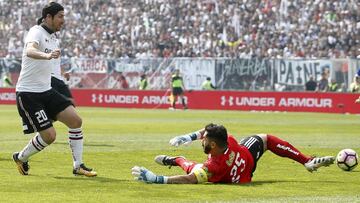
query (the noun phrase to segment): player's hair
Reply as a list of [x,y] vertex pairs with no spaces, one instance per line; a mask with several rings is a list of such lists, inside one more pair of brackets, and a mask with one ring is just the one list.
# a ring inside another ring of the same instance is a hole
[[41,17],[37,20],[37,24],[40,25],[49,13],[53,18],[59,11],[64,11],[64,7],[60,4],[55,2],[49,2],[42,10],[42,17]]
[[205,126],[205,131],[206,129],[207,133],[206,137],[214,141],[219,147],[226,148],[227,146],[227,141],[228,135],[227,137],[227,132],[226,128],[222,125],[219,125],[211,123]]

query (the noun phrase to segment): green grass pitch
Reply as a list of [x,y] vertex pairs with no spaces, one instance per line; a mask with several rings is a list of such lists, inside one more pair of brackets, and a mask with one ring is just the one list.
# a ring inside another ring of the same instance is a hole
[[156,164],[152,159],[158,154],[181,155],[193,160],[201,162],[207,158],[202,151],[200,142],[195,142],[190,145],[177,148],[170,147],[167,141],[174,136],[191,132],[200,129],[206,124],[212,122],[225,125],[229,133],[238,138],[259,133],[266,133],[276,135],[288,141],[305,153],[312,155],[336,155],[342,148],[351,148],[360,153],[360,115],[321,114],[317,113],[283,113],[224,111],[202,111],[198,110],[178,111],[134,109],[87,108],[80,107],[78,110],[83,119],[84,142],[84,160],[87,165],[96,169],[98,177],[92,178],[72,176],[72,158],[67,142],[67,129],[60,122],[54,123],[57,130],[57,140],[50,146],[30,159],[30,176],[20,176],[11,158],[13,152],[21,150],[31,137],[23,135],[21,131],[21,123],[15,106],[5,105],[0,107],[0,202],[360,202],[360,166],[352,172],[343,172],[336,165],[320,168],[318,172],[310,173],[301,165],[289,159],[278,157],[270,152],[266,152],[259,162],[251,184],[243,185],[210,184],[194,185],[167,185],[145,184],[134,180],[129,170],[135,165],[144,166],[157,174],[168,175],[184,174],[179,167],[168,168]]

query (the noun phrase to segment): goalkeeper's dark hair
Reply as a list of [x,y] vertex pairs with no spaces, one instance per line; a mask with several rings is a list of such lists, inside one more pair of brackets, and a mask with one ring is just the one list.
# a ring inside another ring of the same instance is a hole
[[223,148],[227,148],[227,141],[228,135],[227,137],[227,132],[226,128],[222,125],[219,125],[211,123],[205,126],[205,131],[207,131],[207,133],[206,137],[214,141],[218,146]]
[[49,13],[53,18],[59,11],[64,11],[64,7],[60,4],[55,2],[49,2],[42,10],[42,17],[41,17],[37,20],[37,24],[40,25]]

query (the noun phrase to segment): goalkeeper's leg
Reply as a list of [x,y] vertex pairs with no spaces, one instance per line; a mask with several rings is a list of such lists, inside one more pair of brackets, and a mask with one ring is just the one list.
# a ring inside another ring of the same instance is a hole
[[180,167],[188,174],[192,171],[195,166],[198,165],[196,162],[187,160],[183,157],[179,156],[180,157],[172,157],[165,155],[159,155],[155,157],[155,162],[161,165],[168,166],[178,166]]
[[266,138],[266,145],[267,149],[268,149],[275,154],[282,157],[286,157],[298,162],[302,164],[304,164],[310,160],[311,160],[311,157],[303,154],[296,148],[289,143],[275,136],[271,135],[267,135]]
[[187,160],[183,157],[177,157],[175,160],[176,164],[182,168],[188,175],[198,163],[197,163],[194,161]]
[[261,137],[266,146],[265,150],[268,149],[272,152],[279,156],[284,157],[286,157],[298,162],[305,166],[306,169],[311,172],[315,171],[319,168],[323,166],[328,166],[334,163],[335,157],[331,156],[318,157],[314,157],[308,156],[302,153],[295,147],[289,143],[275,136],[271,135],[267,135]]

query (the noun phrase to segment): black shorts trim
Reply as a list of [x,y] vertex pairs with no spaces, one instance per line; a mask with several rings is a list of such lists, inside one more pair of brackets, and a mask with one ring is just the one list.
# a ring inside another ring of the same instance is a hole
[[264,152],[264,145],[263,141],[261,137],[257,135],[253,135],[255,136],[250,136],[242,139],[239,144],[246,147],[248,149],[252,156],[254,161],[254,167],[252,171],[253,173],[256,169],[257,163],[259,159],[260,159]]

